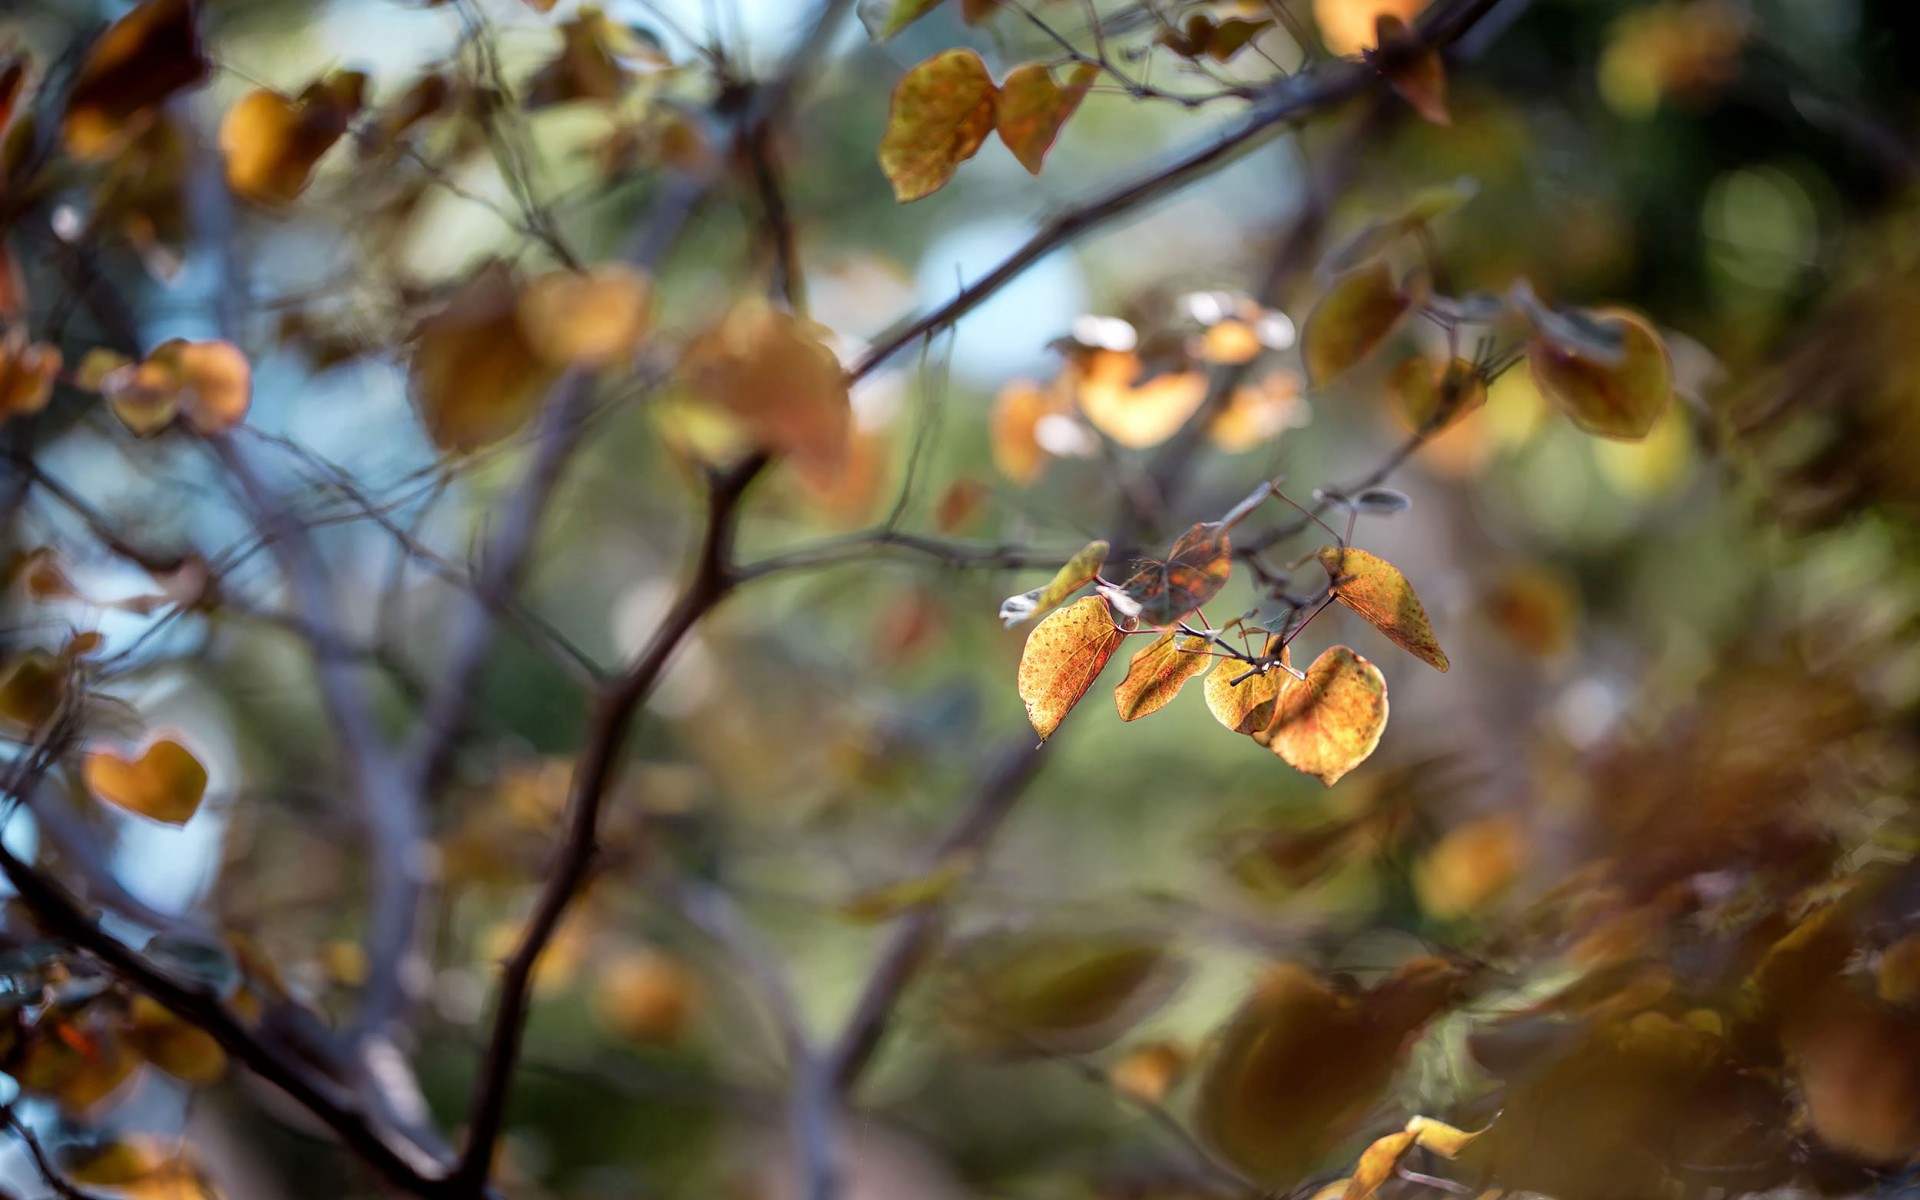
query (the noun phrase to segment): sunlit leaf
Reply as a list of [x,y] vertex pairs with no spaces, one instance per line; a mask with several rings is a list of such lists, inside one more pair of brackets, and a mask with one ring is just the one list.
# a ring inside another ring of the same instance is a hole
[[110,749],[90,751],[83,760],[82,777],[89,791],[102,800],[117,807],[167,824],[184,825],[196,814],[209,782],[206,769],[190,751],[170,738],[158,738],[145,746],[138,758],[131,760]]
[[1368,621],[1399,646],[1444,673],[1450,666],[1447,656],[1435,639],[1429,619],[1410,583],[1398,569],[1385,560],[1358,548],[1325,546],[1315,556],[1327,573],[1334,597]]
[[990,425],[991,448],[996,467],[1011,481],[1024,485],[1036,481],[1050,456],[1039,442],[1037,431],[1042,418],[1059,411],[1060,406],[1052,395],[1028,380],[1016,380],[1003,387],[996,398]]
[[742,421],[764,447],[790,456],[804,469],[823,475],[837,470],[846,459],[853,430],[847,381],[836,356],[807,324],[755,297],[736,303],[722,319],[691,339],[680,364],[680,378],[688,390]]
[[1209,653],[1210,643],[1205,639],[1169,629],[1131,658],[1127,675],[1117,687],[1115,694],[1116,707],[1122,721],[1133,721],[1157,711],[1173,700],[1188,680],[1205,671],[1213,661]]
[[1153,1041],[1130,1049],[1109,1071],[1109,1080],[1116,1091],[1148,1103],[1159,1103],[1184,1076],[1191,1063],[1192,1055],[1180,1044],[1168,1041]]
[[303,192],[319,159],[342,137],[361,108],[367,78],[363,73],[343,70],[311,83],[298,97],[288,97],[266,88],[245,93],[228,111],[220,125],[219,144],[226,161],[226,178],[233,191],[246,200],[269,205],[289,203]]
[[1338,55],[1353,55],[1376,44],[1377,22],[1380,15],[1389,14],[1410,23],[1432,0],[1313,0],[1312,10],[1315,23],[1329,50]]
[[1055,608],[1080,588],[1095,579],[1104,565],[1110,546],[1105,540],[1097,540],[1087,544],[1064,565],[1047,584],[1026,593],[1007,598],[1002,604],[998,614],[1005,627],[1011,628],[1032,617]]
[[604,1030],[621,1040],[644,1045],[668,1045],[681,1041],[694,1025],[702,988],[688,967],[665,952],[651,947],[637,947],[623,951],[598,965],[591,995],[592,1012]]
[[953,49],[934,56],[909,69],[895,88],[885,132],[879,150],[879,163],[901,203],[917,200],[938,190],[950,180],[959,164],[973,157],[995,126],[998,92],[982,59],[971,49]]
[[1231,573],[1231,547],[1226,528],[1216,523],[1198,523],[1177,540],[1166,560],[1144,560],[1120,588],[1112,589],[1110,596],[1125,616],[1134,617],[1158,629],[1172,626],[1213,598],[1226,583]]
[[1291,677],[1285,668],[1288,658],[1285,647],[1277,644],[1280,639],[1274,638],[1268,641],[1267,654],[1280,653],[1279,662],[1264,672],[1249,674],[1255,670],[1249,663],[1223,656],[1212,668],[1204,682],[1204,693],[1210,711],[1221,724],[1233,732],[1250,735],[1264,731],[1272,722],[1273,712],[1282,687]]
[[1620,309],[1594,311],[1589,320],[1620,342],[1616,361],[1604,361],[1601,356],[1575,348],[1564,340],[1537,333],[1528,344],[1528,362],[1539,390],[1581,428],[1597,435],[1625,440],[1644,438],[1673,400],[1672,365],[1664,342],[1643,318]]
[[538,355],[554,365],[609,366],[630,356],[650,329],[652,315],[653,288],[650,278],[642,271],[619,264],[603,264],[585,272],[558,271],[534,279],[519,293],[518,317],[530,345]]
[[1526,861],[1528,844],[1525,828],[1510,816],[1498,815],[1471,821],[1448,832],[1415,866],[1413,874],[1414,889],[1425,911],[1446,920],[1476,913],[1498,900],[1514,883]]
[[179,385],[177,404],[182,421],[196,433],[206,437],[225,433],[242,422],[250,408],[252,393],[252,369],[245,355],[232,343],[220,340],[191,342],[179,338],[161,344],[149,355],[148,362],[171,372]]
[[1266,731],[1271,749],[1288,764],[1330,786],[1367,759],[1377,746],[1389,718],[1386,682],[1375,666],[1343,645],[1326,650],[1306,671],[1304,679],[1289,679],[1280,694],[1272,721]]
[[1000,86],[995,125],[1002,141],[1030,174],[1040,175],[1045,157],[1066,121],[1072,116],[1099,73],[1098,66],[1088,63],[1076,64],[1069,72],[1065,88],[1055,83],[1047,64],[1031,63],[1014,68]]
[[1256,384],[1235,387],[1226,406],[1207,425],[1208,438],[1218,449],[1230,453],[1246,451],[1267,443],[1288,429],[1304,425],[1308,417],[1308,406],[1300,395],[1300,378],[1291,371],[1278,370],[1267,373]]
[[1121,446],[1140,450],[1160,444],[1180,429],[1204,401],[1207,389],[1206,375],[1194,369],[1150,375],[1142,379],[1146,366],[1131,351],[1097,350],[1078,360],[1068,374],[1076,403],[1092,426]]
[[1137,934],[1088,934],[1043,931],[990,937],[964,949],[948,967],[945,1011],[951,1036],[974,1053],[1016,1057],[1065,1053],[1084,1054],[1105,1047],[1165,1002],[1184,976],[1184,965],[1160,940]]
[[79,159],[101,159],[113,155],[144,128],[161,104],[175,93],[202,82],[209,69],[196,26],[197,0],[145,0],[109,27],[89,49],[68,93],[62,132],[68,151]]
[[1412,298],[1397,284],[1385,262],[1356,268],[1335,279],[1307,317],[1302,332],[1302,352],[1309,384],[1316,389],[1324,387],[1368,355],[1388,337],[1412,309]]
[[1116,626],[1105,602],[1097,596],[1088,596],[1044,619],[1029,635],[1019,664],[1018,689],[1033,727],[1043,740],[1050,737],[1088,689],[1127,636]]

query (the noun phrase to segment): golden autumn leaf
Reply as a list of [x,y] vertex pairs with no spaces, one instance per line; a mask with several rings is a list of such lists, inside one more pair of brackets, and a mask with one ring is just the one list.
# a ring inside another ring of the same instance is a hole
[[1393,642],[1443,673],[1449,669],[1449,660],[1435,638],[1425,610],[1405,576],[1389,562],[1358,548],[1325,546],[1315,556],[1328,575],[1330,588],[1340,602],[1361,616]]
[[1206,639],[1168,630],[1132,657],[1127,674],[1115,691],[1116,708],[1122,721],[1133,721],[1156,712],[1174,699],[1187,681],[1206,670],[1213,660],[1209,652],[1210,644]]
[[1008,598],[1002,604],[998,614],[1005,627],[1010,628],[1034,616],[1057,607],[1082,586],[1096,579],[1110,549],[1110,544],[1102,539],[1087,544],[1059,569],[1051,580],[1040,588]]
[[63,364],[63,357],[57,346],[30,342],[23,325],[13,325],[0,342],[0,422],[12,417],[40,412],[46,407]]
[[1066,375],[1076,403],[1090,425],[1119,445],[1132,449],[1146,449],[1161,443],[1178,431],[1206,399],[1207,380],[1199,370],[1182,370],[1151,375],[1142,380],[1146,365],[1133,352],[1101,349],[1084,355]]
[[1345,646],[1335,646],[1322,653],[1300,679],[1289,679],[1280,694],[1272,721],[1265,731],[1271,749],[1292,767],[1319,779],[1329,787],[1368,758],[1377,746],[1388,720],[1388,698],[1385,680],[1375,666]]
[[1218,523],[1197,523],[1174,544],[1166,560],[1142,560],[1122,586],[1106,590],[1107,597],[1125,617],[1137,619],[1157,628],[1172,626],[1216,596],[1230,576],[1232,563],[1230,540],[1226,528]]
[[1207,438],[1217,448],[1228,453],[1242,452],[1265,444],[1286,430],[1304,424],[1306,405],[1300,394],[1300,378],[1291,371],[1277,370],[1268,373],[1256,383],[1235,388],[1225,408],[1219,411],[1207,425]]
[[145,0],[109,27],[90,47],[68,94],[61,134],[70,153],[81,160],[100,160],[111,156],[142,131],[165,99],[204,80],[209,68],[196,26],[196,0]]
[[990,422],[991,451],[996,467],[1009,479],[1018,484],[1030,484],[1038,478],[1050,456],[1038,440],[1038,426],[1043,419],[1060,411],[1061,407],[1055,396],[1028,380],[1016,380],[1004,386],[997,395]]
[[847,380],[835,355],[805,323],[755,297],[738,302],[723,318],[690,340],[678,370],[688,391],[728,412],[747,426],[764,447],[790,456],[802,469],[821,474],[833,472],[846,460],[853,427]]
[[221,340],[193,341],[174,339],[157,346],[147,361],[170,372],[179,385],[177,404],[181,420],[198,435],[213,436],[229,431],[243,421],[250,407],[252,391],[251,367],[245,355],[232,343]]
[[517,315],[528,342],[537,355],[553,365],[600,367],[615,364],[634,353],[651,326],[653,289],[649,276],[643,271],[617,263],[600,265],[583,272],[557,271],[532,280],[519,294]]
[[429,437],[440,450],[458,453],[470,452],[512,435],[530,418],[558,371],[535,351],[518,318],[518,289],[506,266],[491,262],[470,276],[439,309],[424,317],[416,328],[411,367],[412,397]]
[[1266,654],[1279,653],[1279,662],[1265,671],[1240,679],[1254,670],[1249,664],[1232,658],[1221,658],[1208,674],[1203,686],[1208,709],[1220,723],[1232,732],[1250,735],[1262,733],[1272,722],[1273,713],[1282,688],[1292,677],[1286,670],[1288,655],[1285,646],[1278,646],[1276,638],[1269,640]]
[[148,742],[137,759],[129,759],[110,749],[89,751],[82,763],[82,777],[90,793],[108,804],[170,825],[184,825],[195,815],[205,794],[208,780],[206,769],[192,753],[172,738],[159,738]]
[[1108,1077],[1113,1088],[1120,1093],[1148,1103],[1159,1103],[1186,1074],[1192,1060],[1190,1052],[1180,1044],[1169,1041],[1154,1041],[1133,1047],[1109,1070]]
[[224,1076],[228,1063],[225,1051],[211,1035],[180,1018],[144,994],[134,994],[129,1001],[130,1029],[128,1033],[129,1045],[145,1060],[160,1070],[183,1082],[197,1086],[210,1085]]
[[1423,1116],[1412,1117],[1403,1130],[1376,1140],[1361,1155],[1354,1172],[1341,1196],[1341,1200],[1372,1200],[1408,1151],[1418,1146],[1445,1158],[1454,1158],[1479,1136],[1479,1132],[1469,1132]]
[[1378,18],[1385,13],[1410,23],[1432,0],[1314,0],[1312,8],[1315,23],[1329,50],[1338,55],[1353,55],[1376,44]]
[[1673,399],[1672,363],[1665,345],[1653,327],[1638,315],[1620,309],[1603,309],[1584,316],[1586,321],[1619,344],[1616,352],[1607,357],[1580,346],[1538,331],[1529,343],[1527,354],[1532,376],[1541,393],[1560,409],[1581,429],[1599,436],[1630,441],[1646,437]]
[[879,163],[901,203],[920,199],[940,189],[951,179],[959,164],[973,157],[995,126],[998,92],[983,60],[972,50],[956,49],[940,53],[910,68],[896,87],[879,152]]
[[1097,64],[1080,63],[1071,68],[1065,88],[1055,83],[1048,65],[1029,62],[1013,69],[1000,86],[995,125],[1001,140],[1030,174],[1040,175],[1046,155],[1067,120],[1074,114],[1100,72]]
[[258,204],[287,205],[305,190],[317,161],[344,135],[362,106],[367,77],[358,71],[340,71],[313,82],[294,98],[264,88],[250,91],[237,100],[224,117],[219,130],[219,144],[226,161],[226,178],[234,194]]
[[1519,821],[1504,814],[1474,820],[1449,831],[1413,868],[1413,886],[1424,910],[1443,919],[1474,914],[1500,898],[1512,886],[1526,862],[1529,848],[1525,829]]
[[1482,407],[1487,399],[1486,383],[1470,362],[1458,358],[1441,365],[1421,356],[1416,356],[1400,364],[1389,377],[1388,388],[1397,401],[1401,413],[1411,428],[1419,431],[1436,432],[1449,426],[1457,419]]
[[634,947],[618,954],[598,966],[591,994],[591,1008],[599,1024],[614,1036],[628,1042],[655,1045],[672,1044],[682,1040],[691,1029],[697,1013],[701,989],[692,972],[675,957],[652,947]]
[[1184,964],[1159,940],[1139,933],[1089,933],[1044,930],[991,936],[964,948],[947,967],[944,1012],[950,1037],[973,1053],[1018,1057],[1046,1054],[1085,1054],[1104,1048],[1166,1001],[1185,975]]
[[1413,298],[1396,283],[1386,262],[1357,267],[1337,277],[1306,318],[1301,335],[1302,353],[1309,385],[1322,389],[1377,348],[1412,310]]
[[1036,626],[1027,639],[1018,669],[1018,689],[1033,727],[1043,740],[1050,737],[1092,684],[1127,635],[1116,627],[1106,603],[1097,596],[1088,596],[1056,612]]

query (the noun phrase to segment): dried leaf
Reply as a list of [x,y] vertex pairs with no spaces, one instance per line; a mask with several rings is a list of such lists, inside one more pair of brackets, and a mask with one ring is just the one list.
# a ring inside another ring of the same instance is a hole
[[821,476],[835,472],[846,460],[853,428],[846,376],[833,352],[802,321],[756,297],[737,303],[723,319],[691,340],[680,363],[680,377],[689,391],[722,408],[744,423],[764,447],[789,455],[802,468]]
[[1039,614],[1055,608],[1081,587],[1097,578],[1110,549],[1110,544],[1102,539],[1087,544],[1064,565],[1046,585],[1003,601],[998,614],[1005,628],[1011,628]]
[[1306,319],[1302,332],[1302,353],[1310,386],[1322,389],[1377,348],[1412,310],[1412,298],[1395,282],[1388,266],[1382,262],[1354,269],[1336,278]]
[[1217,523],[1194,524],[1175,544],[1166,560],[1145,560],[1119,589],[1111,589],[1110,597],[1125,616],[1134,617],[1158,629],[1172,626],[1213,598],[1230,578],[1232,563],[1230,541],[1225,527]]
[[517,287],[505,266],[490,262],[468,278],[445,304],[418,324],[411,368],[413,398],[429,437],[440,450],[465,454],[512,435],[529,419],[558,372],[535,352],[518,319]]
[[1261,733],[1272,723],[1273,713],[1283,686],[1292,678],[1285,668],[1288,658],[1285,647],[1277,645],[1279,638],[1269,639],[1267,654],[1280,653],[1280,661],[1265,671],[1240,680],[1253,669],[1249,664],[1230,658],[1219,659],[1204,681],[1204,692],[1209,709],[1218,721],[1232,732],[1249,735]]
[[1127,674],[1115,691],[1116,708],[1122,721],[1133,721],[1156,712],[1174,699],[1188,680],[1206,671],[1212,660],[1208,640],[1169,629],[1132,657]]
[[137,759],[129,760],[113,750],[89,751],[82,764],[82,777],[89,791],[102,800],[117,807],[171,825],[185,825],[198,810],[208,783],[206,768],[183,745],[169,738],[159,738],[148,743]]
[[1070,70],[1065,88],[1055,84],[1047,64],[1031,63],[1014,68],[1000,86],[995,126],[1002,141],[1030,174],[1040,175],[1045,157],[1065,123],[1077,109],[1099,73],[1098,66],[1088,63],[1077,64]]
[[1329,648],[1308,668],[1303,679],[1290,679],[1281,691],[1273,721],[1266,730],[1271,749],[1292,767],[1320,779],[1329,787],[1368,758],[1377,746],[1388,719],[1388,697],[1384,678],[1375,666],[1343,645]]
[[219,130],[219,144],[226,161],[226,178],[235,195],[256,203],[274,205],[290,203],[304,191],[319,159],[339,140],[361,108],[367,78],[362,72],[336,72],[309,85],[296,99],[268,89],[257,89],[242,96],[228,111]]
[[995,126],[998,92],[980,55],[965,48],[940,53],[914,66],[902,77],[893,94],[887,126],[879,150],[879,163],[901,203],[920,199],[940,189],[951,179],[959,164],[973,157]]
[[145,128],[163,102],[175,93],[202,82],[210,68],[196,28],[196,0],[145,0],[109,27],[89,49],[68,94],[62,134],[69,152],[79,159],[98,160],[113,156]]
[[1449,669],[1449,661],[1433,635],[1431,624],[1414,590],[1401,572],[1390,563],[1362,549],[1325,546],[1315,556],[1329,576],[1330,585],[1337,599],[1376,627],[1393,642],[1443,673]]
[[1117,628],[1104,600],[1090,595],[1048,617],[1030,633],[1024,648],[1018,671],[1018,689],[1033,727],[1043,740],[1050,737],[1089,688],[1127,635]]
[[1671,361],[1663,340],[1643,318],[1624,310],[1610,309],[1592,312],[1587,319],[1620,344],[1617,355],[1608,356],[1538,331],[1528,345],[1528,360],[1536,386],[1580,428],[1600,436],[1624,440],[1644,439],[1671,403],[1673,394]]

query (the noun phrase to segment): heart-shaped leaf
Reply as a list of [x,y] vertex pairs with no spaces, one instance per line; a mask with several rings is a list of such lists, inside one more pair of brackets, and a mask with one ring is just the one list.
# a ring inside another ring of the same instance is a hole
[[1285,648],[1277,645],[1279,638],[1269,639],[1267,653],[1280,652],[1280,661],[1263,673],[1251,673],[1255,669],[1246,662],[1230,658],[1221,658],[1208,674],[1204,684],[1204,694],[1210,711],[1220,723],[1233,732],[1249,735],[1261,733],[1270,725],[1282,686],[1292,678],[1285,668],[1288,658]]
[[1133,721],[1157,711],[1173,700],[1187,681],[1206,670],[1212,661],[1207,640],[1170,629],[1132,657],[1126,678],[1116,688],[1115,701],[1121,721]]
[[1384,678],[1375,666],[1343,645],[1326,650],[1307,670],[1303,679],[1290,679],[1279,696],[1273,721],[1265,731],[1271,749],[1288,764],[1330,786],[1367,759],[1378,745],[1388,719],[1388,697]]
[[1425,610],[1405,576],[1389,562],[1361,549],[1325,546],[1315,556],[1327,572],[1334,595],[1342,603],[1366,619],[1392,641],[1442,672],[1449,670],[1449,660],[1435,638]]
[[1302,353],[1310,386],[1322,389],[1377,348],[1412,310],[1413,298],[1396,283],[1386,262],[1378,262],[1352,270],[1336,278],[1306,319],[1302,332]]
[[1106,603],[1097,596],[1088,596],[1044,619],[1027,638],[1018,670],[1018,689],[1034,729],[1043,740],[1050,737],[1092,684],[1127,635],[1116,627]]
[[1583,350],[1563,340],[1537,332],[1528,345],[1528,361],[1536,386],[1580,428],[1595,435],[1622,440],[1644,439],[1673,400],[1672,367],[1666,347],[1651,325],[1635,314],[1619,310],[1601,310],[1590,315],[1590,321],[1619,343],[1617,354],[1607,356]]
[[1133,575],[1119,588],[1105,590],[1123,616],[1134,617],[1158,629],[1172,626],[1213,598],[1227,582],[1231,572],[1231,549],[1226,527],[1219,523],[1196,524],[1177,541],[1166,560],[1147,560],[1137,566]]
[[86,754],[81,773],[88,790],[100,799],[115,806],[167,824],[184,825],[195,815],[205,794],[208,778],[205,767],[179,742],[161,737],[148,744],[137,759],[130,760],[111,750],[96,750]]
[[879,163],[901,203],[920,199],[940,189],[951,179],[959,164],[974,156],[996,124],[998,92],[980,55],[965,48],[940,53],[914,66],[902,77],[893,94],[888,121],[879,150]]
[[1045,157],[1065,123],[1077,109],[1101,70],[1093,63],[1076,64],[1069,73],[1066,87],[1055,84],[1048,66],[1038,62],[1015,67],[1000,86],[996,120],[997,131],[1002,141],[1030,174],[1040,175]]

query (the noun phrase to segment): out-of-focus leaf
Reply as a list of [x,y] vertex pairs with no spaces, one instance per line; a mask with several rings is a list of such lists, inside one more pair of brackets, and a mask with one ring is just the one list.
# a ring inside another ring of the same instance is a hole
[[78,159],[99,160],[114,155],[151,120],[159,107],[173,94],[202,82],[209,69],[196,26],[196,0],[145,0],[109,27],[89,49],[68,94],[62,132],[68,151]]
[[1324,387],[1368,355],[1388,337],[1412,309],[1413,298],[1397,284],[1385,262],[1356,268],[1336,278],[1307,317],[1302,332],[1302,352],[1309,384],[1316,389]]
[[1025,645],[1018,670],[1018,689],[1034,729],[1043,740],[1050,737],[1089,688],[1127,635],[1116,627],[1104,600],[1090,595],[1048,617],[1031,632]]
[[1283,685],[1292,678],[1285,668],[1288,661],[1286,649],[1275,638],[1269,640],[1266,652],[1271,655],[1277,648],[1281,656],[1279,662],[1264,672],[1239,679],[1253,669],[1247,663],[1230,658],[1222,658],[1215,664],[1204,682],[1204,693],[1210,711],[1221,724],[1233,732],[1250,735],[1264,731],[1272,722],[1273,712]]
[[1523,652],[1540,657],[1550,657],[1566,652],[1573,644],[1579,620],[1580,603],[1577,583],[1562,572],[1543,565],[1518,564],[1503,571],[1485,588],[1480,600],[1481,610],[1492,624]]
[[1080,357],[1068,374],[1075,401],[1090,425],[1123,447],[1140,450],[1160,444],[1180,429],[1206,398],[1207,383],[1204,374],[1196,370],[1181,370],[1142,377],[1146,369],[1140,358],[1130,351],[1097,350]]
[[620,1040],[645,1045],[670,1045],[681,1041],[692,1027],[698,1012],[701,989],[691,970],[678,959],[658,949],[644,946],[630,948],[597,963],[591,998],[592,1012],[600,1025]]
[[1906,1007],[1920,1007],[1920,934],[1909,934],[1895,942],[1883,951],[1879,968],[1876,974],[1876,988],[1879,996],[1890,1003]]
[[1582,429],[1600,436],[1633,441],[1645,437],[1673,400],[1672,364],[1664,342],[1643,318],[1623,310],[1597,310],[1589,320],[1619,342],[1617,361],[1609,361],[1540,332],[1528,344],[1528,362],[1539,390]]
[[524,93],[527,107],[538,108],[581,101],[610,104],[622,98],[632,84],[631,65],[660,66],[668,61],[644,33],[618,23],[596,5],[583,5],[572,18],[560,24],[561,46],[559,53],[528,80]]
[[1362,1152],[1352,1177],[1342,1195],[1342,1200],[1371,1200],[1392,1175],[1399,1162],[1410,1149],[1419,1146],[1445,1158],[1453,1158],[1478,1136],[1478,1132],[1468,1132],[1423,1116],[1411,1118],[1404,1130],[1378,1139]]
[[949,966],[946,1013],[950,1033],[966,1048],[977,1053],[1016,1057],[1090,1053],[1108,1045],[1166,1001],[1184,976],[1184,965],[1160,940],[1137,934],[1086,934],[1045,931],[991,937],[963,950]]
[[1225,527],[1217,523],[1196,524],[1177,540],[1166,560],[1148,560],[1139,564],[1132,575],[1109,595],[1124,616],[1133,617],[1159,629],[1174,625],[1216,596],[1230,576],[1232,563],[1230,541]]
[[146,745],[137,759],[129,760],[113,750],[90,751],[83,760],[82,777],[89,791],[102,800],[117,807],[171,825],[185,825],[198,810],[208,782],[207,770],[191,752],[172,738],[158,738]]
[[963,533],[976,523],[991,494],[988,484],[977,478],[957,478],[943,490],[935,505],[934,514],[934,529],[943,534]]
[[208,1086],[224,1076],[228,1063],[224,1050],[211,1035],[178,1017],[149,997],[137,993],[129,1001],[131,1024],[128,1039],[133,1049],[154,1066],[181,1081],[196,1086]]
[[1109,1070],[1109,1078],[1114,1090],[1147,1103],[1159,1103],[1184,1076],[1191,1064],[1192,1054],[1179,1043],[1168,1041],[1153,1041],[1132,1048]]
[[1308,413],[1306,402],[1301,398],[1299,377],[1291,371],[1277,370],[1268,373],[1256,383],[1235,388],[1225,408],[1219,411],[1207,425],[1207,436],[1216,448],[1229,453],[1246,451],[1265,444],[1285,431],[1305,423]]
[[1003,143],[1030,174],[1040,175],[1046,156],[1067,120],[1073,115],[1100,72],[1098,66],[1088,63],[1076,64],[1069,72],[1065,88],[1055,83],[1047,64],[1031,63],[1014,68],[1000,86],[996,115],[996,129]]
[[0,342],[0,423],[12,417],[43,411],[51,397],[53,386],[62,368],[63,356],[56,345],[29,342],[24,325],[13,325]]
[[1065,564],[1045,586],[1008,598],[1000,606],[999,617],[1006,628],[1011,628],[1039,614],[1055,608],[1074,592],[1097,577],[1111,547],[1105,540],[1096,540],[1086,545]]
[[1358,548],[1325,546],[1315,556],[1326,571],[1335,597],[1404,649],[1444,673],[1450,666],[1448,658],[1435,639],[1429,619],[1413,588],[1398,569],[1385,560]]
[[1513,885],[1526,861],[1528,844],[1525,828],[1511,816],[1499,815],[1473,820],[1448,832],[1415,866],[1413,874],[1414,889],[1425,911],[1445,920],[1477,913],[1500,898]]
[[1377,44],[1378,18],[1385,13],[1410,23],[1432,0],[1313,0],[1312,11],[1316,27],[1329,50],[1338,55],[1352,55]]
[[611,365],[631,356],[651,327],[653,290],[650,278],[642,271],[619,264],[603,264],[585,272],[558,271],[534,279],[520,292],[517,315],[525,335],[534,352],[553,365],[599,367]]
[[1031,381],[1016,380],[1003,387],[997,396],[991,419],[990,434],[992,453],[996,467],[1011,481],[1023,485],[1033,483],[1038,477],[1050,456],[1040,443],[1037,432],[1041,421],[1061,408],[1054,397]]
[[419,322],[411,367],[413,398],[431,440],[442,450],[464,454],[512,435],[529,419],[558,371],[535,352],[518,319],[517,286],[505,266],[494,262],[475,272],[442,307]]
[[60,663],[51,656],[39,651],[31,651],[12,661],[0,677],[0,718],[20,730],[30,732],[39,728],[55,716],[66,694],[66,674]]
[[1484,380],[1471,364],[1458,358],[1444,365],[1434,363],[1422,356],[1415,356],[1398,366],[1389,379],[1388,387],[1397,400],[1402,414],[1414,430],[1436,432],[1485,404],[1487,392]]
[[915,21],[939,7],[943,0],[862,0],[858,7],[858,16],[869,35],[875,41],[887,40]]
[[1385,680],[1374,665],[1342,645],[1326,650],[1306,671],[1303,679],[1290,679],[1282,690],[1267,735],[1271,749],[1292,767],[1319,779],[1329,787],[1368,758],[1377,746],[1388,720],[1388,698]]
[[1404,20],[1391,13],[1381,13],[1377,19],[1376,36],[1383,75],[1396,92],[1424,119],[1436,125],[1446,126],[1452,124],[1447,104],[1447,78],[1444,64],[1437,50],[1414,42]]
[[1188,680],[1207,670],[1212,661],[1207,640],[1169,629],[1131,659],[1127,675],[1118,686],[1115,693],[1116,708],[1122,721],[1133,721],[1157,711],[1173,700]]
[[312,83],[295,99],[265,88],[247,92],[229,109],[220,126],[219,144],[226,161],[226,178],[234,193],[250,201],[271,205],[289,203],[305,190],[317,161],[344,135],[362,105],[367,77],[361,72],[340,71]]
[[887,126],[879,150],[879,162],[901,203],[917,200],[938,190],[950,180],[959,164],[973,157],[995,126],[998,92],[982,59],[971,49],[955,49],[938,54],[914,66],[902,77],[893,94]]
[[866,924],[884,922],[909,911],[944,901],[967,877],[972,867],[971,855],[956,855],[943,860],[931,870],[917,876],[866,890],[839,906],[840,915],[854,922]]
[[852,415],[846,377],[834,353],[799,319],[754,297],[738,302],[723,319],[692,339],[680,363],[680,377],[689,391],[727,411],[744,423],[765,448],[790,455],[799,466],[818,475],[832,474],[846,460],[852,429]]

